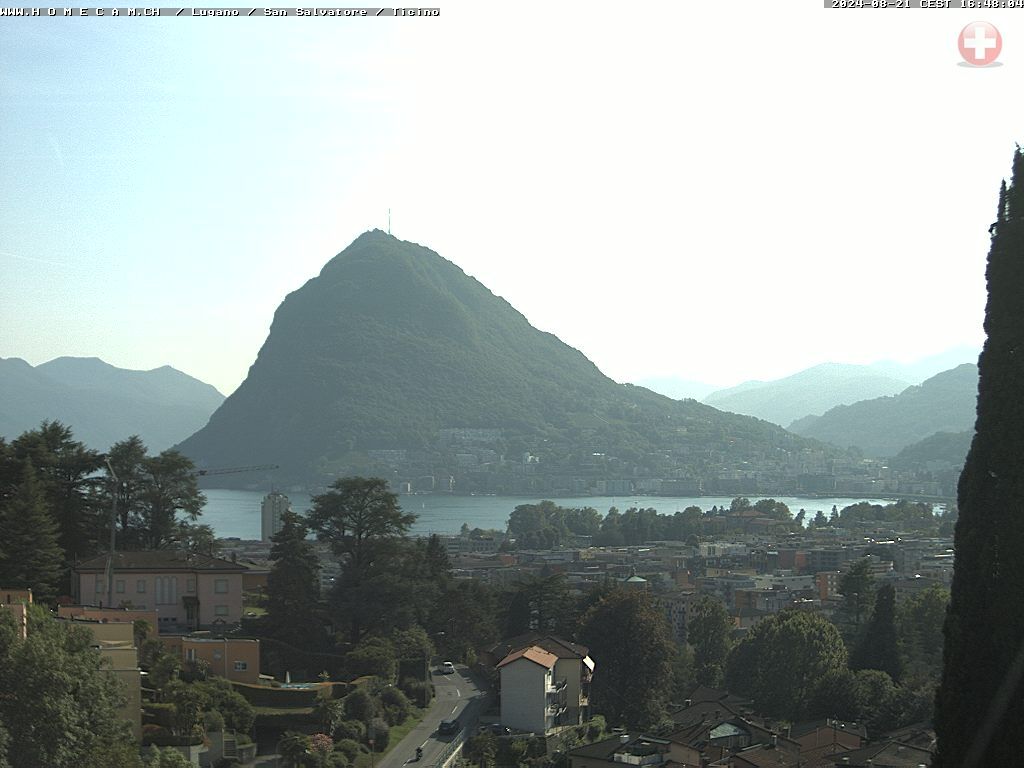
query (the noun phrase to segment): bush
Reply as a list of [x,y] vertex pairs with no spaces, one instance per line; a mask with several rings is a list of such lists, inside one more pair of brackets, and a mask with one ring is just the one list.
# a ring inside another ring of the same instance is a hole
[[225,721],[223,716],[219,711],[213,710],[204,713],[204,725],[206,732],[220,732],[224,730]]
[[353,691],[343,699],[343,705],[346,717],[349,719],[361,721],[365,723],[369,723],[376,713],[377,708],[376,703],[373,698],[366,690],[360,688]]
[[389,725],[400,725],[408,718],[412,708],[410,701],[398,688],[390,687],[383,690],[380,695],[380,702],[382,706],[385,718]]
[[349,738],[344,738],[336,741],[334,747],[334,752],[344,755],[348,762],[354,764],[357,757],[363,749],[359,743]]
[[350,763],[349,762],[345,755],[339,752],[333,752],[332,754],[328,755],[324,763],[325,768],[349,768]]
[[411,677],[407,677],[402,680],[400,688],[410,701],[421,707],[429,704],[434,695],[434,687],[432,683],[418,680]]
[[347,720],[339,723],[335,726],[332,735],[336,740],[351,740],[358,744],[364,741],[366,737],[366,727],[363,722],[356,720]]
[[371,722],[368,731],[368,739],[372,737],[374,739],[373,750],[377,752],[382,752],[387,749],[390,738],[390,728],[387,722],[383,718],[375,717]]
[[252,706],[278,709],[289,708],[307,708],[315,706],[322,686],[304,689],[289,689],[236,683],[232,683],[233,688],[244,697]]

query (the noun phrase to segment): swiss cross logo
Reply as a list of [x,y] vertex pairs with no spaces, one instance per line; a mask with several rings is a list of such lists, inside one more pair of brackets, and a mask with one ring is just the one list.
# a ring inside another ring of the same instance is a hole
[[960,53],[967,63],[977,66],[983,66],[993,63],[998,57],[1001,51],[1002,41],[999,31],[990,23],[977,21],[966,25],[959,34],[958,45]]

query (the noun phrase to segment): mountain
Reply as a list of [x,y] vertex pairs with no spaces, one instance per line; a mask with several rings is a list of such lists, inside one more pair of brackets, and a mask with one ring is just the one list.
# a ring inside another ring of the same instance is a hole
[[960,432],[973,430],[978,386],[978,370],[976,364],[966,363],[927,379],[920,385],[908,388],[896,396],[876,398],[834,408],[819,417],[810,417],[793,422],[788,429],[793,432],[844,447],[857,446],[870,456],[892,457],[906,447],[938,432]]
[[[179,446],[201,466],[278,463],[273,482],[320,488],[339,475],[374,473],[416,489],[446,488],[450,476],[459,492],[531,493],[594,487],[629,488],[632,477],[672,477],[690,489],[698,478],[716,478],[721,467],[755,460],[774,467],[799,452],[823,449],[779,428],[751,418],[723,413],[693,400],[675,401],[639,387],[614,383],[580,352],[534,327],[509,304],[434,251],[375,230],[363,234],[277,308],[269,335],[244,381],[213,415],[207,425]],[[250,475],[217,477],[222,484],[249,486],[263,480]]]
[[937,432],[922,440],[907,446],[892,458],[889,463],[894,469],[911,470],[928,469],[934,467],[947,467],[959,469],[963,466],[974,435],[974,429],[961,432]]
[[972,345],[960,345],[906,364],[893,361],[879,361],[871,364],[870,367],[886,375],[905,380],[911,384],[919,384],[941,372],[954,368],[965,363],[977,363],[982,348]]
[[823,363],[785,378],[767,382],[749,381],[734,387],[713,392],[704,398],[704,402],[722,410],[754,416],[785,426],[802,417],[821,414],[833,407],[880,396],[899,393],[910,383],[881,373],[868,366],[831,363]]
[[10,440],[46,420],[59,420],[72,428],[76,438],[94,449],[104,451],[117,441],[137,433],[152,451],[160,451],[170,447],[202,426],[225,398],[215,388],[166,365],[148,372],[117,368],[97,358],[61,357],[35,367],[18,358],[0,359],[0,434]]
[[692,399],[701,400],[716,389],[716,386],[702,382],[685,379],[675,376],[664,376],[660,377],[651,377],[635,381],[637,385],[676,400],[683,399]]

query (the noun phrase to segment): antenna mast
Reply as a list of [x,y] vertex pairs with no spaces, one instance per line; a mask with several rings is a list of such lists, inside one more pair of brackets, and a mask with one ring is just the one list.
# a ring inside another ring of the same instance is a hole
[[387,232],[390,236],[391,234],[391,210],[389,207],[388,212],[388,228]]

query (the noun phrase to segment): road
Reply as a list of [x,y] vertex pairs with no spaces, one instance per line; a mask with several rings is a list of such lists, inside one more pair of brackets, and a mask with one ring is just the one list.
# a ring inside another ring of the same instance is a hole
[[[423,719],[400,743],[391,748],[386,756],[375,763],[375,768],[432,768],[456,737],[437,735],[437,728],[441,721],[458,717],[461,724],[472,734],[476,732],[476,722],[484,703],[486,692],[479,689],[464,666],[458,666],[454,674],[440,674],[434,671],[435,698]],[[423,757],[417,762],[415,757],[416,747],[423,747]]]

